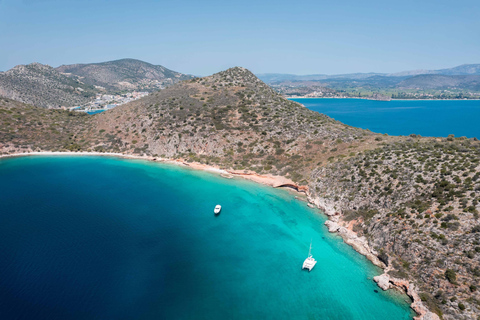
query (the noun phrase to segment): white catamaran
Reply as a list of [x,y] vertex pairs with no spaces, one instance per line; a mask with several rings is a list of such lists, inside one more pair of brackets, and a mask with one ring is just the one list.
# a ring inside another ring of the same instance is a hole
[[308,269],[309,271],[310,272],[313,268],[317,262],[313,257],[311,253],[312,246],[312,242],[311,241],[309,252],[307,259],[304,261],[302,269]]

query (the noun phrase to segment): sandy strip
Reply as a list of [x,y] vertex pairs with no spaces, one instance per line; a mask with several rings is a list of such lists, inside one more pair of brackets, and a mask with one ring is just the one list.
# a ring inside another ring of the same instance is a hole
[[217,167],[199,163],[191,162],[187,162],[182,159],[172,159],[149,156],[142,156],[129,154],[113,153],[89,152],[54,152],[42,151],[38,152],[15,153],[4,155],[0,155],[0,158],[31,156],[105,156],[152,161],[169,163],[189,167],[193,169],[211,172],[219,174],[223,177],[231,178],[232,177],[240,177],[259,183],[276,188],[281,187],[288,187],[300,192],[308,193],[308,186],[298,186],[291,180],[282,176],[264,175],[260,175],[251,171],[225,170]]

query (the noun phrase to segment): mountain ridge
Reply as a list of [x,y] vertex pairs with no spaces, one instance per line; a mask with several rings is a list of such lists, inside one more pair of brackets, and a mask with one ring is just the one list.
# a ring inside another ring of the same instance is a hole
[[36,62],[26,65],[18,65],[9,70],[0,73],[0,96],[46,108],[72,107],[82,105],[93,100],[97,94],[138,91],[149,91],[159,90],[180,81],[193,78],[193,76],[181,74],[161,66],[156,66],[136,59],[122,59],[94,64],[81,64],[62,66],[56,68]]
[[181,80],[191,79],[193,76],[176,72],[160,65],[155,65],[136,59],[126,58],[117,60],[95,63],[64,65],[57,67],[56,70],[67,75],[74,75],[79,77],[88,84],[102,87],[108,90],[117,90],[134,89],[138,91],[148,91],[157,90],[165,86],[171,85]]
[[84,83],[75,77],[67,77],[57,72],[53,67],[35,62],[27,65],[19,65],[5,72],[0,72],[0,96],[6,97],[26,103],[48,108],[57,108],[61,106],[70,106],[73,104],[82,104],[94,97],[96,92],[95,88]]
[[268,83],[276,81],[283,81],[287,80],[300,81],[316,80],[339,79],[364,79],[373,76],[396,77],[415,76],[413,75],[430,74],[455,75],[480,75],[480,64],[463,64],[455,67],[433,70],[421,69],[404,71],[392,73],[382,73],[374,72],[358,73],[336,74],[329,75],[327,74],[314,74],[302,75],[278,73],[261,73],[256,75],[262,80]]
[[480,87],[478,83],[478,77],[480,77],[480,64],[469,64],[447,69],[433,70],[417,70],[387,74],[377,73],[363,73],[336,75],[311,75],[301,76],[285,74],[266,74],[258,76],[284,95],[296,97],[295,93],[307,97],[365,97],[375,99],[379,97],[386,100],[391,98],[410,99],[476,99],[480,98]]

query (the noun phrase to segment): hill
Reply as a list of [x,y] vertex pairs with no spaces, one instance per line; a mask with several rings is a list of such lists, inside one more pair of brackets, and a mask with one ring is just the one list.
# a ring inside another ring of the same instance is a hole
[[421,90],[436,89],[444,90],[449,89],[456,89],[460,88],[475,91],[480,91],[480,75],[441,75],[430,74],[426,75],[419,75],[411,77],[400,82],[396,86],[397,88],[404,89],[423,89]]
[[449,75],[480,75],[480,64],[465,64],[456,67],[444,69],[436,70],[432,72],[436,74]]
[[59,66],[56,70],[68,76],[78,76],[86,84],[103,87],[109,91],[135,90],[140,91],[153,91],[186,79],[191,79],[193,76],[183,74],[171,70],[159,65],[153,65],[149,63],[133,59],[123,59],[119,60],[99,63],[66,65]]
[[98,115],[95,119],[97,128],[105,130],[104,134],[120,138],[121,144],[106,145],[104,149],[133,153],[172,158],[183,158],[187,160],[214,163],[224,167],[239,170],[249,169],[261,173],[270,173],[285,176],[304,184],[309,171],[319,163],[326,162],[329,157],[342,153],[347,153],[348,147],[352,142],[362,139],[373,139],[373,135],[367,131],[347,126],[326,116],[309,110],[299,104],[283,98],[246,69],[237,67],[203,78],[188,80],[139,100]]
[[[346,226],[366,238],[382,260],[393,268],[387,273],[390,278],[408,279],[418,286],[422,299],[438,314],[445,314],[445,319],[475,319],[479,313],[479,297],[475,284],[480,276],[480,230],[479,213],[480,191],[480,144],[475,139],[469,140],[460,138],[432,139],[413,137],[385,145],[375,150],[361,153],[354,157],[314,171],[311,180],[312,198],[329,212],[333,222],[328,226],[333,231]],[[461,304],[476,310],[468,315],[463,312]]]
[[0,97],[0,154],[5,154],[19,152],[44,151],[64,151],[71,150],[76,141],[82,140],[86,132],[92,131],[91,118],[87,113],[71,112],[59,109],[52,110],[33,106],[9,99]]
[[94,87],[81,82],[78,78],[72,77],[68,77],[58,72],[52,67],[38,63],[33,63],[28,65],[19,65],[5,72],[0,72],[0,96],[5,97],[41,107],[48,108],[57,108],[61,106],[71,107],[75,105],[82,104],[92,99],[97,91]]

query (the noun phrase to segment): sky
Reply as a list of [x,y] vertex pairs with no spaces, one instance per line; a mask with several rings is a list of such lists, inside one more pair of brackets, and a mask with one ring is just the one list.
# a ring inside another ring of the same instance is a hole
[[200,1],[180,0],[159,1],[147,0],[126,1],[82,0],[0,0],[0,70],[5,71],[16,65],[38,62],[56,67],[63,64],[100,62],[124,58],[133,58],[164,66],[173,70],[199,76],[207,75],[235,66],[243,66],[256,73],[331,74],[362,72],[379,72],[386,73],[420,69],[442,69],[468,63],[480,63],[480,1],[476,0],[395,0],[272,1],[268,0],[217,1],[213,0]]

